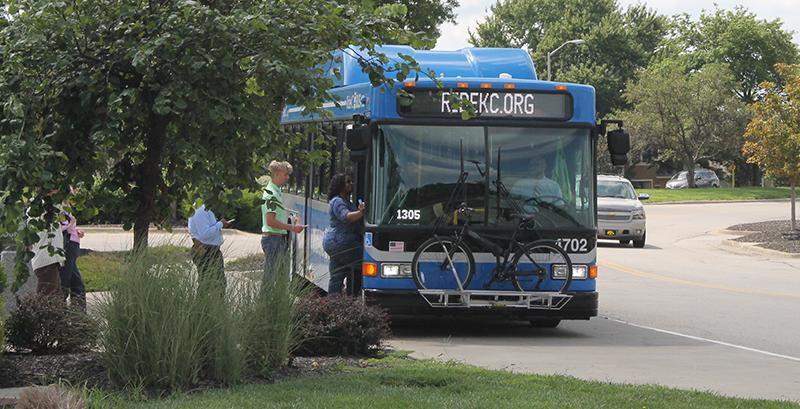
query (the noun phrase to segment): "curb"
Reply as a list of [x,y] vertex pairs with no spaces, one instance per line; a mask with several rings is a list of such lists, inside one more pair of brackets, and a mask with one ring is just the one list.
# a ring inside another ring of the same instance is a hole
[[740,252],[747,254],[753,254],[768,255],[792,258],[800,258],[800,254],[796,253],[789,253],[765,248],[761,247],[756,243],[739,242],[729,239],[721,241],[721,246],[733,249],[743,250]]
[[741,200],[715,200],[693,201],[673,201],[654,203],[647,203],[647,201],[642,202],[647,206],[670,205],[706,204],[716,204],[739,203],[759,203],[757,202],[772,203],[789,202],[792,200],[789,198],[784,198],[782,199],[763,199]]

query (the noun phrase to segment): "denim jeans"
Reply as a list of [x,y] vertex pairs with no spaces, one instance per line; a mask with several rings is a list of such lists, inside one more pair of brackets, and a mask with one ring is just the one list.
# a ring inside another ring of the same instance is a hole
[[265,259],[264,270],[265,278],[273,272],[280,265],[285,264],[284,258],[286,257],[287,251],[287,238],[284,236],[262,236],[261,241],[261,247],[265,254]]
[[363,257],[363,249],[359,244],[355,246],[332,252],[334,254],[329,254],[330,258],[329,267],[329,278],[328,293],[329,295],[342,293],[344,283],[344,279],[349,277],[348,282],[348,289],[351,295],[355,295],[353,292],[356,286],[355,283],[359,275],[361,262]]
[[71,305],[76,306],[85,311],[86,307],[86,293],[84,283],[77,265],[77,259],[80,253],[80,244],[66,239],[65,244],[65,260],[64,264],[60,269],[60,280],[64,298],[69,297]]

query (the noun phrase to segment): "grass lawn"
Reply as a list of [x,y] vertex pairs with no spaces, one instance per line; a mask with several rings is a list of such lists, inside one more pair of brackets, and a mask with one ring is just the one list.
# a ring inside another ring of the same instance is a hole
[[122,406],[141,409],[172,408],[368,408],[372,409],[391,408],[581,408],[800,408],[800,405],[786,402],[747,400],[721,397],[710,393],[694,392],[655,386],[612,385],[607,383],[582,381],[568,377],[511,374],[507,372],[487,370],[460,364],[409,360],[391,357],[377,361],[385,366],[365,368],[345,368],[340,372],[326,375],[292,378],[273,384],[240,386],[228,389],[142,402],[129,402]]
[[225,271],[240,271],[259,270],[263,269],[265,255],[262,253],[258,254],[253,254],[237,259],[225,263]]
[[[114,252],[93,252],[78,258],[77,264],[86,287],[86,292],[105,291],[109,290],[115,278],[119,276],[125,259],[130,253],[126,251],[116,251]],[[156,252],[165,256],[173,254],[186,254],[188,257],[188,249],[182,247],[169,245],[167,246],[160,246],[151,248],[150,251]]]
[[749,187],[743,187],[741,188],[707,188],[685,189],[637,189],[637,193],[646,193],[650,195],[650,199],[644,203],[682,202],[687,201],[716,201],[739,200],[779,199],[790,197],[790,189],[785,187],[771,188]]

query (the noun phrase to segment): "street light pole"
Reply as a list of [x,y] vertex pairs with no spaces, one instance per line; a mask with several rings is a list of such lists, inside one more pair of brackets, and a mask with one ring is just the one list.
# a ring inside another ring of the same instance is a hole
[[547,81],[551,81],[551,56],[567,45],[569,44],[573,44],[577,45],[586,43],[584,39],[575,39],[567,41],[557,48],[549,53],[548,52],[547,59]]

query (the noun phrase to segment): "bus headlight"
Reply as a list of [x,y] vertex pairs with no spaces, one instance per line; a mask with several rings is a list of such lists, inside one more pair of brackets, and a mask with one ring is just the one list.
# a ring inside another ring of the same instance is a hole
[[[587,271],[588,269],[586,265],[572,265],[572,280],[579,280],[587,278]],[[552,278],[564,280],[567,276],[567,266],[564,264],[557,264],[553,266],[553,271]]]
[[381,276],[385,278],[406,278],[412,276],[411,268],[411,264],[387,264],[382,264]]

